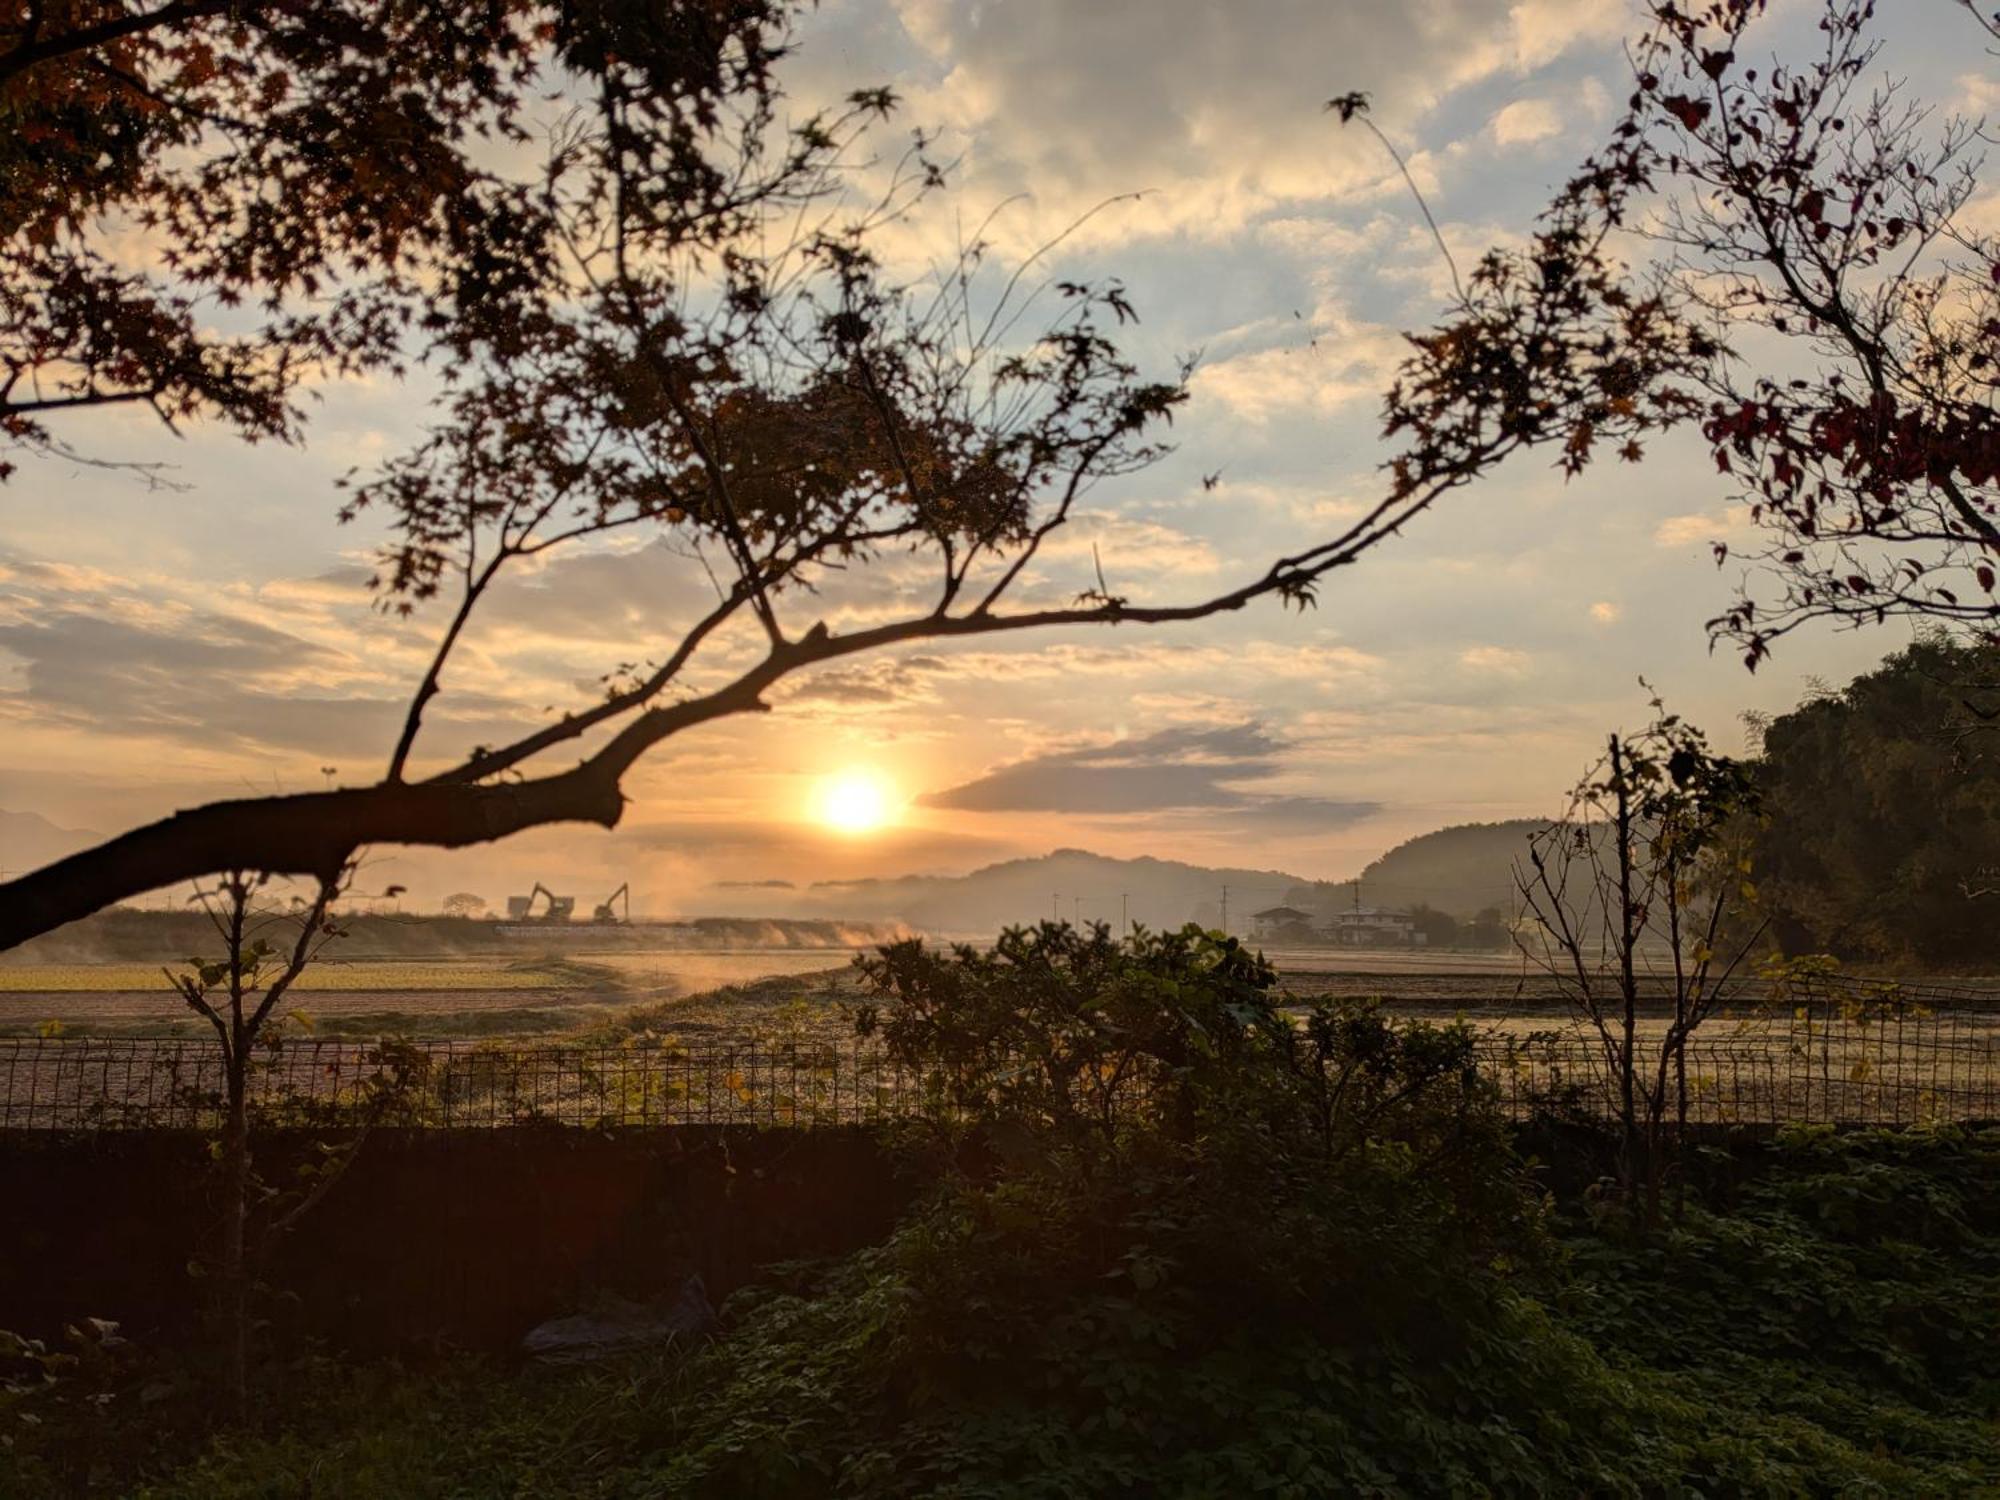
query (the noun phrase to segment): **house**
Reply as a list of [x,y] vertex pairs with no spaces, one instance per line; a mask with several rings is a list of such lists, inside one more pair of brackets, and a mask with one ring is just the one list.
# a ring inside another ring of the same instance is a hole
[[1278,940],[1300,942],[1312,942],[1318,940],[1319,934],[1314,931],[1312,913],[1287,906],[1278,906],[1266,910],[1253,913],[1251,917],[1253,938],[1261,941]]
[[1363,947],[1408,947],[1422,945],[1426,940],[1409,913],[1378,908],[1357,907],[1334,914],[1324,931],[1338,945]]

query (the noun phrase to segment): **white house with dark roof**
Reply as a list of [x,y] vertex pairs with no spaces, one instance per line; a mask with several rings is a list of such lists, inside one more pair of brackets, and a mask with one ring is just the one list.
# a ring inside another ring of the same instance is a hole
[[1253,937],[1261,941],[1284,937],[1309,940],[1313,933],[1313,914],[1296,908],[1281,905],[1251,914]]
[[1409,913],[1380,908],[1361,907],[1337,912],[1326,925],[1325,932],[1339,945],[1363,947],[1405,947],[1422,945],[1426,940]]

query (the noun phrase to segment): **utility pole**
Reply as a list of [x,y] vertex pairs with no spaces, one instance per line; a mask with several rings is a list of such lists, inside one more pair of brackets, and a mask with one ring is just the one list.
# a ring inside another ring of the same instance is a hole
[[1084,898],[1080,896],[1073,897],[1074,925],[1081,931],[1081,903]]
[[1052,915],[1051,919],[1053,923],[1060,924],[1060,893],[1056,892],[1052,894]]
[[1228,909],[1229,887],[1225,883],[1221,889],[1221,929],[1224,936],[1228,935],[1229,926]]
[[1120,892],[1121,906],[1121,931],[1123,935],[1129,936],[1131,931],[1129,916],[1129,892]]

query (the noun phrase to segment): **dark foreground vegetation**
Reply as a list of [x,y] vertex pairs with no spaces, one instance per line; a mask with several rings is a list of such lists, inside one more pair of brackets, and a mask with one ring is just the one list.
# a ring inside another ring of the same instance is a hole
[[993,955],[887,949],[871,975],[882,1006],[858,1020],[926,1074],[930,1109],[895,1144],[931,1183],[884,1241],[833,1261],[779,1267],[726,1304],[720,1335],[622,1363],[542,1371],[447,1355],[387,1365],[266,1343],[246,1424],[219,1424],[202,1355],[134,1349],[85,1327],[72,1359],[17,1353],[1,1419],[16,1493],[205,1496],[1690,1494],[1966,1495],[1999,1485],[2000,1130],[1786,1136],[1679,1148],[1658,1219],[1592,1169],[1598,1143],[1548,1121],[1523,1134],[1499,1116],[1464,1027],[1391,1022],[1368,1009],[1326,1006],[1293,1025],[1260,959],[1194,931],[1125,946],[1051,927],[1010,937]]

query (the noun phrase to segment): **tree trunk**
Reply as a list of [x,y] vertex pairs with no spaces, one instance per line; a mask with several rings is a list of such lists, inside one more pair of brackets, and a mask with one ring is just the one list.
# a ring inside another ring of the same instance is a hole
[[1620,990],[1623,1007],[1623,1041],[1619,1084],[1624,1166],[1624,1187],[1629,1195],[1643,1175],[1651,1179],[1637,1116],[1636,1085],[1636,991],[1634,909],[1631,793],[1626,774],[1626,757],[1621,740],[1614,734],[1608,745],[1615,801],[1615,827],[1618,865]]
[[246,1245],[251,1166],[247,1094],[247,1057],[241,1045],[231,1048],[227,1058],[227,1111],[222,1140],[222,1178],[224,1199],[221,1213],[217,1310],[226,1392],[235,1422],[247,1419],[250,1316]]

